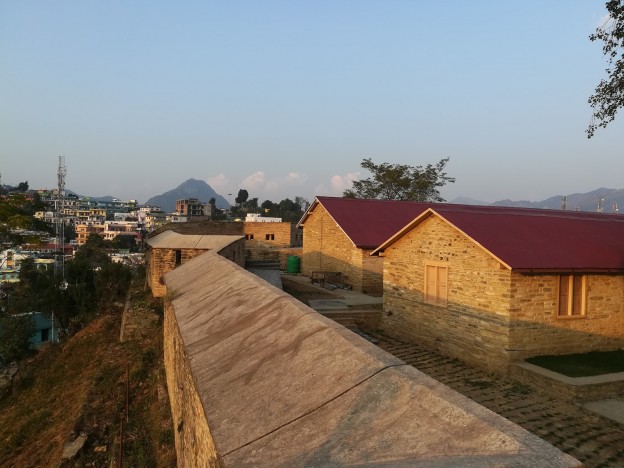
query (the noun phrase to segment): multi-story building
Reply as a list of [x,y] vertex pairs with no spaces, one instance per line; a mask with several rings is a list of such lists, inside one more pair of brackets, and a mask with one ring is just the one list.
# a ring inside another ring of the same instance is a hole
[[176,201],[176,213],[182,216],[186,216],[189,218],[204,216],[209,215],[210,211],[210,207],[206,204],[201,202],[195,198],[191,198],[187,199],[181,199]]

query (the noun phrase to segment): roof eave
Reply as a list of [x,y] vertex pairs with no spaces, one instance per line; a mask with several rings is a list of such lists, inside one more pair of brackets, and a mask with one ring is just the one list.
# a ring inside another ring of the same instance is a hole
[[512,271],[523,274],[565,274],[584,273],[591,274],[589,273],[602,274],[624,274],[624,268],[611,268],[589,267],[551,267],[547,268],[541,267],[537,268],[523,267],[521,268],[512,268]]

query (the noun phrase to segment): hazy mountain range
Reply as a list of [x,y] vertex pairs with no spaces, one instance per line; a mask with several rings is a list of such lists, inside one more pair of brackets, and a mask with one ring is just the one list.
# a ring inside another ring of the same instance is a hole
[[[576,210],[583,211],[597,211],[599,202],[604,212],[609,213],[616,211],[620,208],[624,209],[624,189],[618,189],[600,188],[590,192],[584,193],[576,193],[565,195],[566,199],[565,202],[567,210],[572,211]],[[448,202],[462,204],[501,206],[552,209],[561,209],[563,200],[561,195],[557,195],[544,200],[532,202],[524,200],[519,201],[515,201],[507,199],[494,202],[494,203],[485,202],[464,197],[459,197]]]
[[[206,203],[214,196],[217,208],[224,209],[229,208],[229,203],[223,196],[218,194],[204,181],[191,178],[187,180],[174,189],[150,198],[145,204],[159,206],[166,212],[171,212],[175,211],[176,200],[187,198],[196,198],[200,201]],[[567,194],[565,202],[567,210],[572,211],[578,210],[596,212],[600,203],[605,213],[610,213],[620,209],[624,209],[624,189],[599,188],[586,193],[579,193]],[[467,197],[458,197],[452,200],[448,200],[449,203],[473,205],[519,207],[547,209],[562,209],[562,195],[557,195],[544,200],[538,201],[521,200],[517,201],[508,199],[496,201],[492,203]],[[93,199],[106,200],[113,200],[111,196],[104,197],[92,197]]]

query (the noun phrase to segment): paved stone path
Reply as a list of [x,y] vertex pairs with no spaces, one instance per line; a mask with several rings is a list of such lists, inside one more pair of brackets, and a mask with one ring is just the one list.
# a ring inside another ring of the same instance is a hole
[[545,440],[584,463],[588,467],[624,467],[624,426],[570,403],[559,401],[554,397],[535,390],[517,381],[475,369],[455,359],[443,356],[414,344],[404,342],[376,332],[366,331],[372,338],[379,340],[376,344],[383,349],[423,372]]

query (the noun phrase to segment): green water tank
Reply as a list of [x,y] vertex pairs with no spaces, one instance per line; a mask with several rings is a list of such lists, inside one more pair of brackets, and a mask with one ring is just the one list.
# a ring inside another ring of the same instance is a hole
[[300,271],[300,257],[295,255],[292,255],[287,257],[287,267],[286,271],[289,273],[298,274]]

